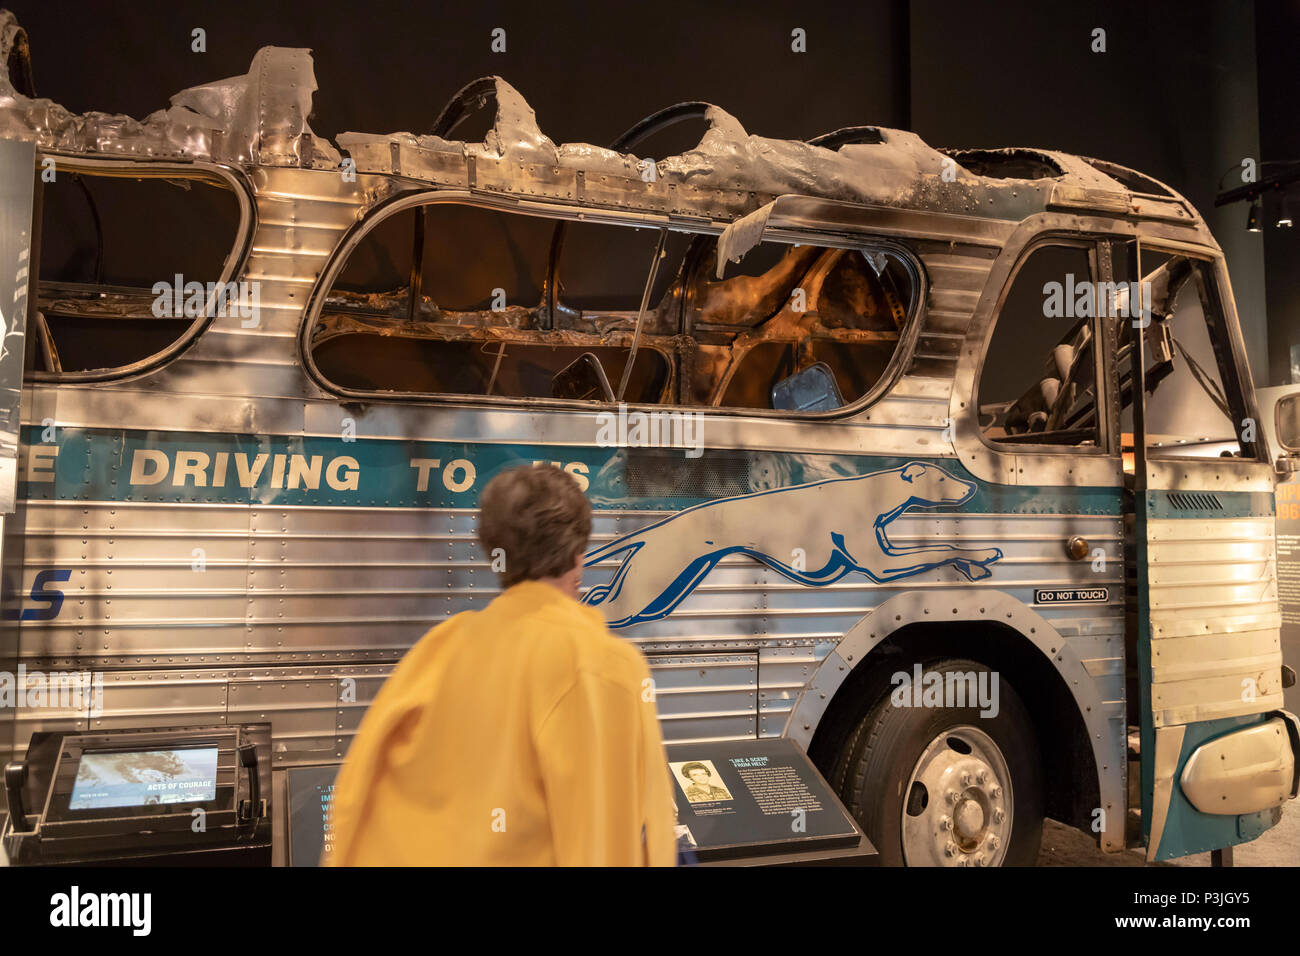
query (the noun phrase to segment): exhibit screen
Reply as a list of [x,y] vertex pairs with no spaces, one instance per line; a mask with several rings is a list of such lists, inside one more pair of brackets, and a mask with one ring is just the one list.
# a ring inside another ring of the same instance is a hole
[[218,747],[121,752],[89,752],[81,755],[69,805],[69,810],[79,810],[210,801],[216,799],[216,778]]

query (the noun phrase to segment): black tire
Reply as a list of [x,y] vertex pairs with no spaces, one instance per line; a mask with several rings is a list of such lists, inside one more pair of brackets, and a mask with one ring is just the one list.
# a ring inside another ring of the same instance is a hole
[[[894,707],[889,690],[883,693],[845,740],[833,764],[831,781],[876,848],[882,865],[907,866],[903,845],[903,816],[908,784],[926,747],[947,729],[968,725],[976,727],[993,741],[1005,762],[1014,803],[1011,818],[1010,842],[1002,861],[1003,866],[1035,865],[1040,849],[1043,818],[1043,783],[1038,744],[1029,713],[1012,687],[999,674],[998,687],[999,706],[996,716],[982,717],[978,707]],[[923,673],[982,672],[990,669],[976,662],[958,659],[942,659],[923,663]],[[912,809],[929,802],[927,794],[912,794]],[[903,672],[912,674],[912,665],[909,661]]]

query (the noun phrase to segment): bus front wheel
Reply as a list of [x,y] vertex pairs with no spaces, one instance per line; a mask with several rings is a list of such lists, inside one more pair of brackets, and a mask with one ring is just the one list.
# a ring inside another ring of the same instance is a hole
[[995,866],[1034,865],[1042,839],[1043,785],[1037,741],[1028,712],[1011,686],[977,662],[947,659],[924,665],[920,689],[900,680],[872,706],[845,742],[837,761],[836,777],[844,800],[876,848],[883,865],[930,866]]

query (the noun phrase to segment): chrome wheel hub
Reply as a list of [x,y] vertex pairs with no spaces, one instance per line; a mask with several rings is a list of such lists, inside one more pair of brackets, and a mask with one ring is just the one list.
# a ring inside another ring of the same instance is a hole
[[1009,770],[1001,751],[988,735],[974,726],[964,725],[941,732],[926,746],[915,765],[904,793],[902,820],[902,846],[905,863],[910,866],[999,866],[1005,858],[1013,826],[1013,804]]

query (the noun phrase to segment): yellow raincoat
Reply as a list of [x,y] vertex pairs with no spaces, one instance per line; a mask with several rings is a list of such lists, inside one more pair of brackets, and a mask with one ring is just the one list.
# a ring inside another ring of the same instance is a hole
[[337,779],[332,805],[333,845],[323,862],[328,865],[673,865],[676,858],[673,798],[646,662],[636,647],[611,635],[600,615],[545,583],[527,580],[508,589],[482,611],[461,613],[429,632],[411,649],[381,689],[364,718]]

